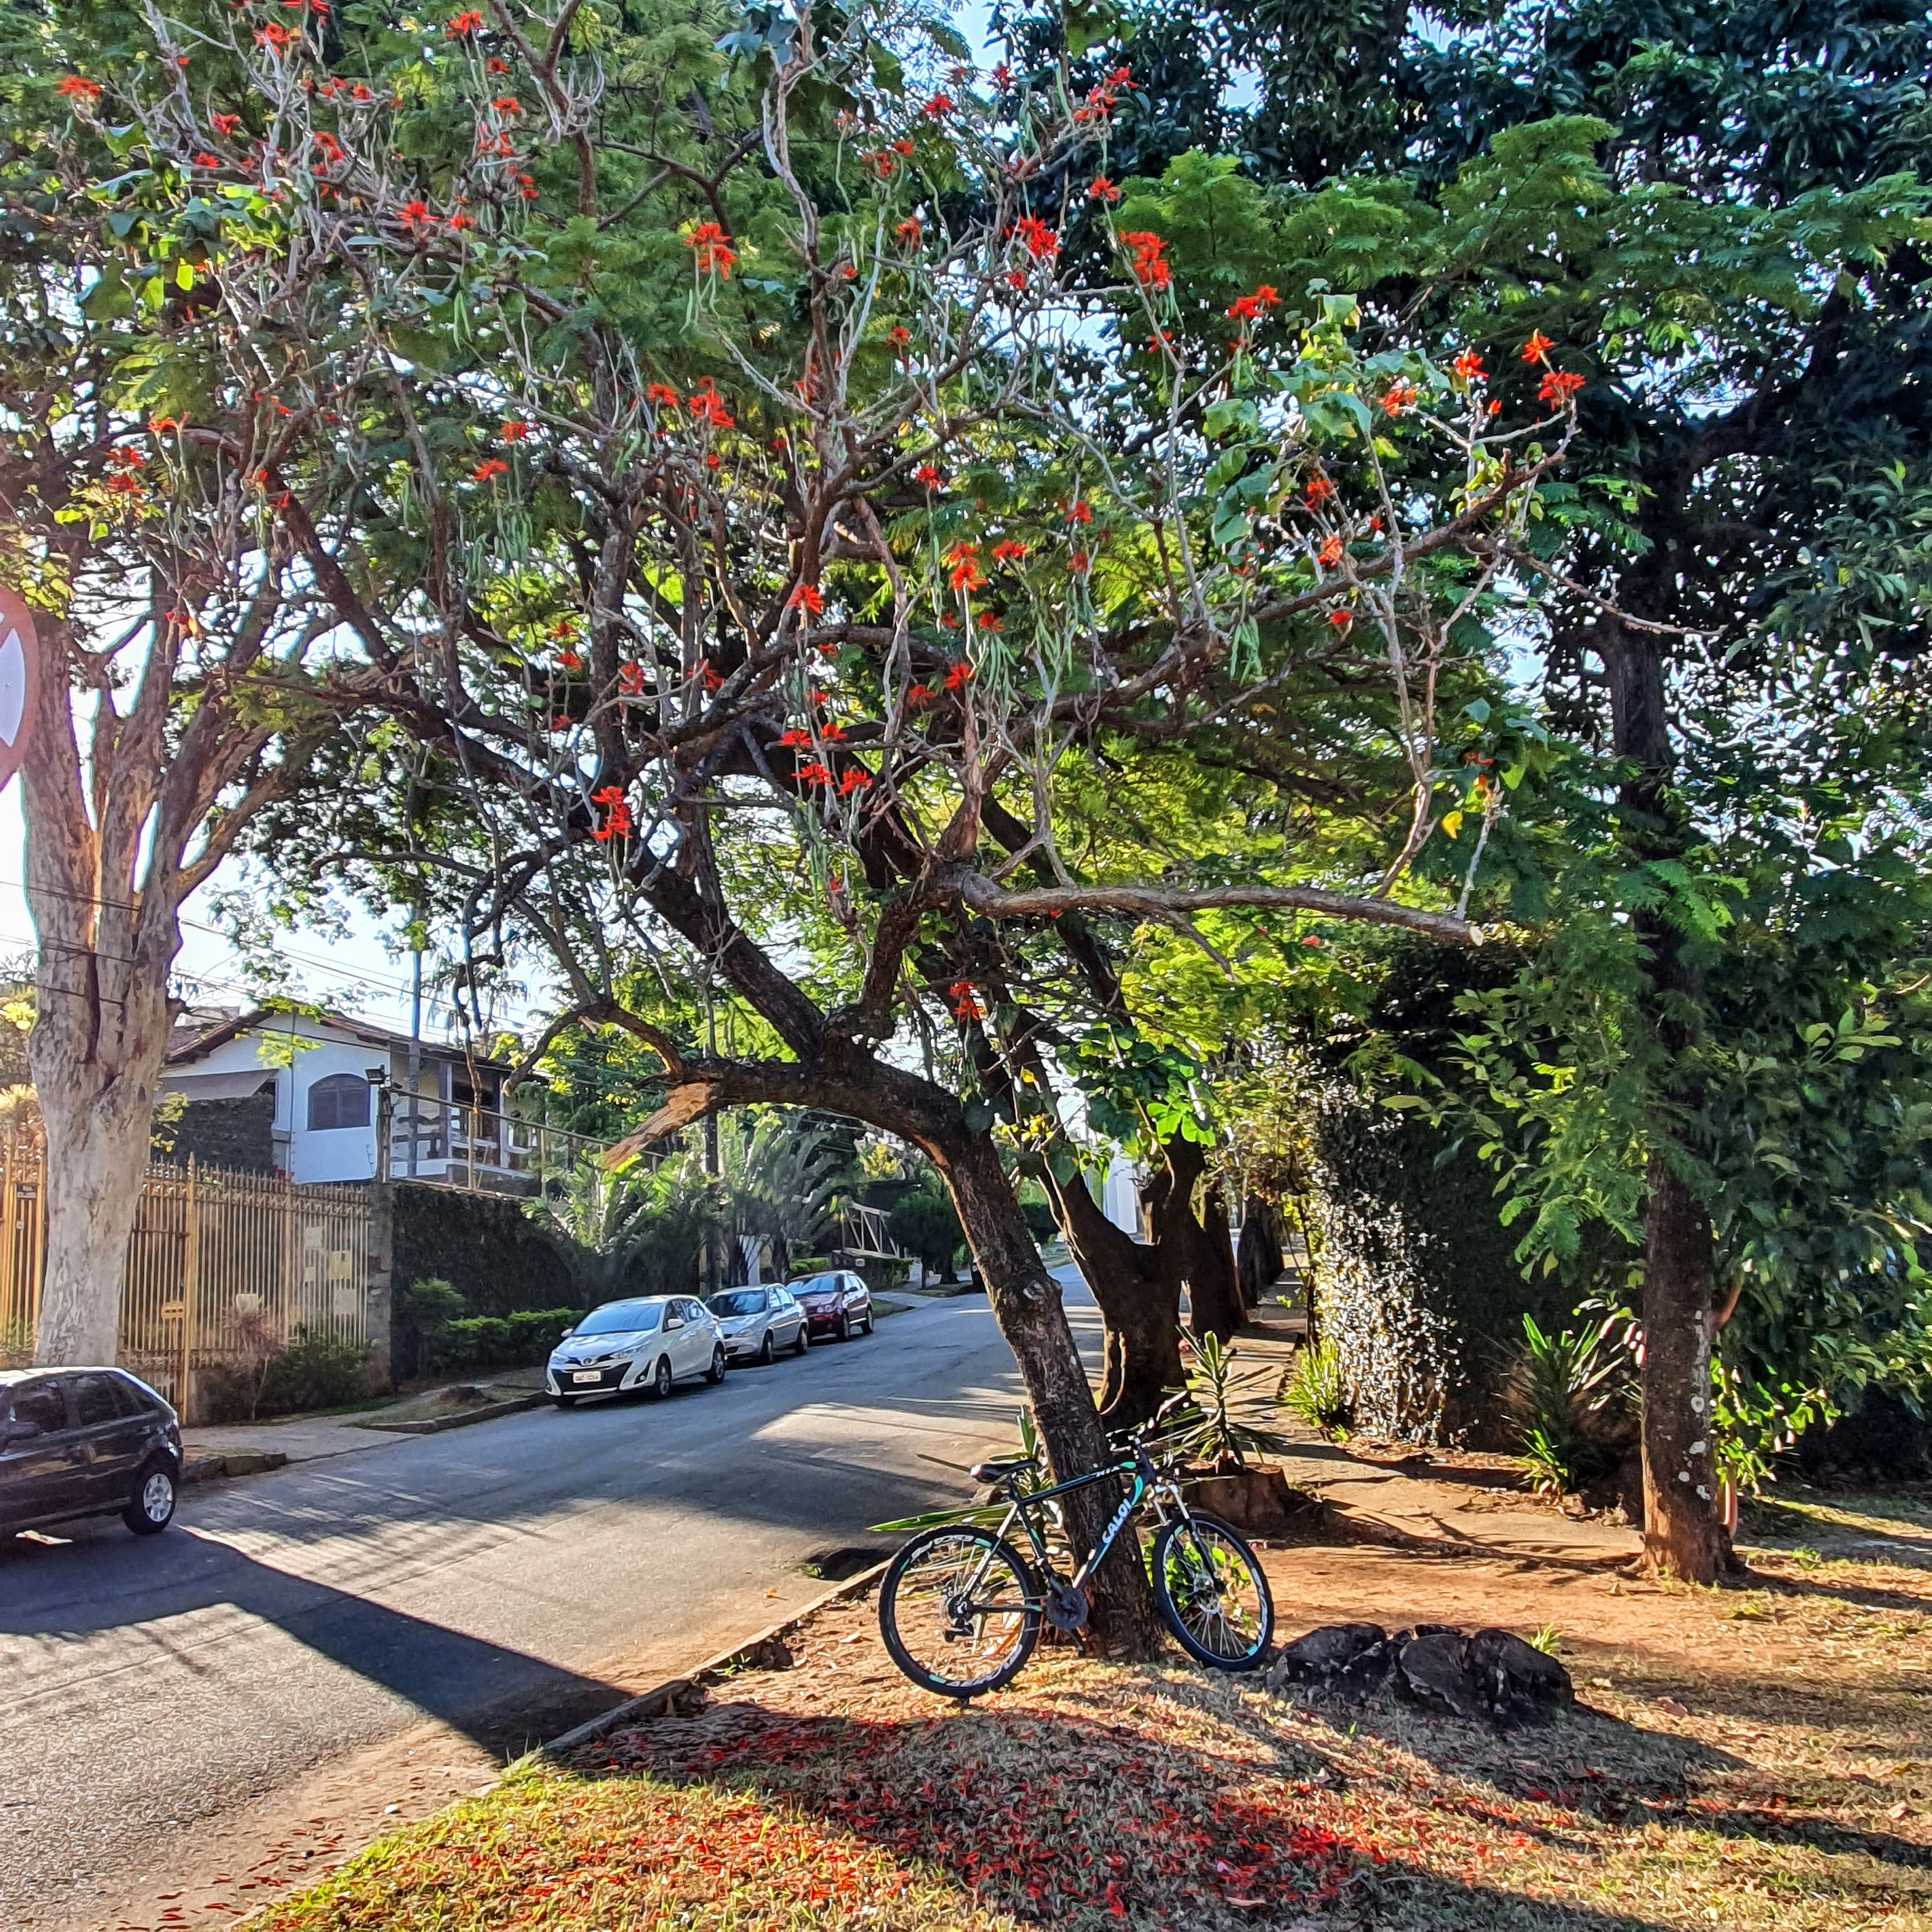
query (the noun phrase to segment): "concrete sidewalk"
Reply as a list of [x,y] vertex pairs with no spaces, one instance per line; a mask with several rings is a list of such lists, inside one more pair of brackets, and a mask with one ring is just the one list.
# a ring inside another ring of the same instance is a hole
[[[289,1463],[299,1463],[391,1445],[406,1438],[387,1426],[434,1412],[440,1389],[429,1389],[367,1410],[328,1416],[290,1416],[238,1424],[201,1426],[183,1430],[183,1445],[190,1458],[250,1454],[282,1455]],[[534,1394],[543,1387],[541,1370],[506,1371],[472,1384],[451,1384],[449,1387],[477,1386],[508,1395]]]

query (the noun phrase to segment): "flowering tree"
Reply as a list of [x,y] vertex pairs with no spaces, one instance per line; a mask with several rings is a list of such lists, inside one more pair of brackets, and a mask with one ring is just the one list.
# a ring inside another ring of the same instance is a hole
[[[1118,220],[1106,146],[1129,70],[1070,98],[1061,74],[976,76],[949,28],[908,6],[751,10],[714,51],[678,25],[493,4],[392,31],[247,6],[199,30],[249,84],[237,124],[210,143],[206,104],[177,80],[138,103],[152,146],[251,191],[272,176],[298,253],[356,280],[362,350],[383,382],[356,425],[357,525],[331,553],[344,598],[380,638],[389,722],[358,742],[334,820],[275,823],[383,876],[422,876],[460,928],[472,976],[542,958],[568,991],[556,1022],[625,1026],[662,1057],[668,1096],[633,1149],[719,1107],[760,1101],[835,1109],[916,1144],[950,1187],[1058,1473],[1097,1462],[1102,1432],[1058,1299],[1016,1205],[1012,1168],[1060,1141],[1046,1039],[1005,994],[1012,962],[1080,920],[1180,921],[1233,907],[1283,920],[1367,920],[1467,944],[1467,884],[1405,891],[1415,862],[1457,814],[1492,819],[1502,796],[1443,710],[1488,649],[1485,620],[1574,418],[1568,380],[1529,351],[1541,392],[1506,412],[1479,362],[1357,346],[1354,299],[1318,284],[1325,242],[1224,297],[1160,230]],[[1155,773],[1216,733],[1289,738],[1280,710],[1305,699],[1353,734],[1310,759],[1362,769],[1400,808],[1317,878],[1292,838],[1234,869],[1116,826],[1102,866],[1070,840],[1120,772]],[[1139,1572],[1117,1562],[1094,1582],[1096,1626],[1127,1646],[1148,1634]],[[1114,274],[1083,292],[1061,274],[1076,214],[1100,220]],[[1107,1506],[1075,1498],[1076,1539],[1096,1532]],[[182,27],[156,18],[158,45],[185,46]],[[635,996],[641,958],[662,996]]]
[[106,78],[157,50],[135,24],[68,16],[51,22],[11,16],[2,29],[10,71],[0,202],[13,242],[0,266],[0,572],[34,604],[45,662],[23,776],[28,902],[39,938],[35,1022],[28,1051],[48,1142],[48,1259],[37,1348],[44,1363],[113,1359],[121,1270],[147,1154],[184,899],[212,874],[257,813],[298,782],[316,743],[366,694],[382,647],[334,570],[330,531],[350,482],[333,451],[372,372],[362,333],[341,340],[342,264],[302,254],[273,182],[225,165],[241,116],[217,112],[190,152],[148,142]]

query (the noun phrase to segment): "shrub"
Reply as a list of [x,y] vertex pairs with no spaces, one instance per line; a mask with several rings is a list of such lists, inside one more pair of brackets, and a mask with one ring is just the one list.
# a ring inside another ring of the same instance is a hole
[[1627,1454],[1634,1435],[1630,1418],[1630,1374],[1627,1360],[1609,1338],[1610,1323],[1597,1329],[1546,1334],[1528,1313],[1522,1317],[1526,1342],[1507,1385],[1506,1400],[1534,1490],[1559,1496],[1585,1487],[1612,1470]]
[[268,1358],[260,1382],[256,1413],[292,1413],[344,1406],[363,1400],[370,1394],[373,1351],[365,1344],[347,1341],[328,1334],[304,1329],[298,1331],[296,1340]]
[[1352,1418],[1340,1354],[1333,1344],[1324,1340],[1298,1351],[1280,1398],[1282,1404],[1329,1440],[1342,1440]]
[[509,1316],[463,1318],[447,1322],[440,1334],[439,1352],[442,1366],[451,1368],[487,1370],[531,1365],[542,1361],[562,1334],[580,1318],[581,1312],[571,1308],[520,1312]]

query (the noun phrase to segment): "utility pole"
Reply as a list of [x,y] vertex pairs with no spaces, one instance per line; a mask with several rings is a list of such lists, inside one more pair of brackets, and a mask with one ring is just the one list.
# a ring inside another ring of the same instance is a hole
[[[418,1174],[418,1115],[422,1058],[422,952],[419,944],[412,946],[412,1004],[410,1042],[408,1056],[409,1134],[406,1173],[411,1179]],[[418,937],[412,924],[412,938]]]
[[[704,1167],[708,1178],[716,1180],[720,1174],[720,1155],[717,1117],[715,1112],[707,1111],[704,1118]],[[706,1244],[706,1296],[718,1293],[721,1283],[720,1235],[715,1231],[707,1234]],[[715,1062],[717,1052],[715,1012],[709,980],[705,987],[707,1057]]]

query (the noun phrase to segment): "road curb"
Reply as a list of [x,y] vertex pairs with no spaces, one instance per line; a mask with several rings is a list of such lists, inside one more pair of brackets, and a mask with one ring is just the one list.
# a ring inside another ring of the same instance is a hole
[[794,1634],[826,1606],[862,1594],[878,1582],[892,1559],[886,1558],[821,1594],[794,1613],[716,1655],[686,1673],[668,1679],[646,1692],[592,1718],[539,1747],[538,1756],[559,1757],[629,1722],[662,1717],[673,1709],[687,1692],[702,1688],[734,1670],[760,1662],[760,1653]]
[[182,1462],[180,1476],[181,1485],[187,1486],[212,1480],[232,1479],[284,1468],[290,1460],[286,1454],[279,1451],[237,1450],[206,1455],[188,1454]]
[[472,1410],[445,1417],[406,1422],[369,1422],[359,1426],[381,1432],[419,1436],[430,1435],[493,1420],[538,1407],[549,1400],[546,1394],[540,1393],[488,1405]]

